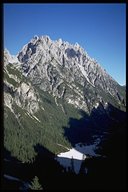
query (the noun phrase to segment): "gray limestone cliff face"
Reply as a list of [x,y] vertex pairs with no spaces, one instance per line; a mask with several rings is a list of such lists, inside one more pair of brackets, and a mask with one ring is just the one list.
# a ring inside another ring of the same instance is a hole
[[[4,66],[4,102],[5,106],[9,107],[12,112],[14,112],[14,105],[17,104],[17,106],[18,106],[24,109],[30,113],[32,114],[39,110],[39,103],[38,94],[34,89],[30,82],[25,82],[20,78],[22,77],[18,76],[16,65],[17,65],[17,61],[14,57],[12,61],[12,57],[9,54],[9,52],[5,52],[4,57],[4,63],[6,63]],[[15,60],[15,64],[14,62]],[[14,63],[11,63],[12,62]]]
[[[58,98],[64,99],[64,100],[78,108],[82,109],[88,113],[99,101],[104,103],[108,102],[125,107],[125,91],[94,59],[90,58],[86,51],[77,43],[73,45],[60,39],[56,41],[52,41],[48,36],[40,36],[42,37],[35,36],[29,43],[25,45],[21,51],[17,55],[17,59],[20,64],[18,65],[20,70],[25,77],[30,79],[33,85],[37,85],[41,89],[48,92],[54,96]],[[17,94],[24,97],[22,88],[26,85],[22,84],[18,90],[17,88]],[[29,93],[31,98],[35,98],[34,94]],[[16,101],[19,103],[18,98]],[[24,89],[27,90],[27,88]]]

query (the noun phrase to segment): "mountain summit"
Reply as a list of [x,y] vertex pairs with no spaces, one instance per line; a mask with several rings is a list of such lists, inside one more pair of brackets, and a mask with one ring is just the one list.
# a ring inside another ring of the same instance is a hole
[[86,51],[77,43],[73,45],[60,39],[56,41],[52,41],[49,36],[43,36],[39,37],[35,35],[22,49],[17,55],[15,59],[11,56],[10,57],[6,50],[4,55],[8,58],[8,62],[12,63],[16,62],[20,62],[19,69],[24,77],[28,77],[34,85],[38,85],[41,90],[46,91],[53,95],[54,97],[64,99],[68,103],[70,103],[76,107],[82,109],[86,111],[90,111],[93,107],[98,105],[97,103],[101,102],[105,103],[108,102],[118,107],[120,106],[123,107],[125,106],[125,91],[122,86],[119,85],[94,59],[90,58]]

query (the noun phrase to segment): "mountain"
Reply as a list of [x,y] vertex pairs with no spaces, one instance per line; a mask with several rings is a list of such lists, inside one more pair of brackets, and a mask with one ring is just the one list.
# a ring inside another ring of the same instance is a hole
[[[102,189],[103,186],[96,184],[100,182],[110,190],[112,185],[114,189],[120,188],[124,188],[125,182],[125,155],[126,133],[126,86],[121,86],[100,66],[96,60],[91,58],[83,48],[77,43],[73,45],[60,39],[53,42],[48,36],[34,36],[22,49],[16,56],[12,56],[6,48],[4,51],[4,141],[4,174],[5,180],[4,189],[10,187],[17,189],[20,187],[25,188],[36,175],[38,176],[44,189],[61,189],[58,183],[67,189],[70,185],[71,189],[92,189],[90,188]],[[82,157],[84,153],[87,159],[81,164],[81,159],[75,159],[69,151],[74,151]],[[62,165],[64,161],[70,166],[72,170],[64,168],[57,162],[61,161]],[[72,172],[74,166],[79,164],[78,176]],[[66,154],[67,150],[72,159],[65,158],[58,154]],[[57,178],[53,185],[52,184],[53,178]],[[95,158],[92,154],[98,154]],[[15,188],[13,182],[17,182]],[[113,178],[118,181],[114,183]],[[69,179],[73,177],[73,182]],[[118,177],[120,174],[122,178]]]
[[[108,113],[110,106],[112,106],[125,112],[126,104],[125,88],[121,86],[100,66],[96,60],[92,59],[82,47],[77,43],[73,45],[60,39],[56,41],[52,41],[48,36],[34,36],[22,49],[16,56],[11,56],[8,50],[4,50],[4,88],[5,134],[4,138],[5,146],[12,154],[22,161],[31,161],[36,155],[33,148],[36,143],[40,143],[51,151],[57,153],[64,150],[59,144],[71,147],[70,141],[64,135],[64,127],[67,127],[70,118],[74,118],[79,119],[83,117],[81,111],[87,114],[87,116],[91,115],[96,110],[100,114]],[[16,149],[14,151],[14,145]]]
[[[53,41],[47,36],[39,37],[35,36],[28,44],[24,46],[22,50],[19,52],[17,57],[21,64],[22,73],[33,81],[34,85],[38,85],[41,90],[47,91],[57,98],[62,98],[73,105],[82,109],[88,112],[93,108],[96,103],[102,100],[105,102],[112,102],[116,105],[125,104],[124,102],[125,92],[112,77],[107,74],[105,70],[101,68],[95,60],[90,58],[88,55],[78,44],[72,45],[67,42],[63,42],[60,38],[58,41]],[[103,98],[106,96],[108,98]]]

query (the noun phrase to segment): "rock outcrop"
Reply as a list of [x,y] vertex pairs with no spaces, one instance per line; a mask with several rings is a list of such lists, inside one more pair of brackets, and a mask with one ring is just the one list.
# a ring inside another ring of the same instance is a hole
[[[62,99],[80,109],[82,109],[87,112],[89,112],[95,107],[96,103],[102,102],[105,105],[106,102],[111,103],[117,107],[121,106],[124,110],[126,103],[125,94],[125,90],[100,66],[96,60],[92,59],[82,47],[77,43],[73,45],[60,39],[56,41],[52,41],[48,36],[34,36],[29,43],[25,45],[16,57],[12,57],[6,49],[5,54],[5,68],[8,63],[15,63],[16,68],[18,68],[24,77],[29,78],[33,85],[37,85],[41,90],[48,92],[52,95],[58,98]],[[17,89],[15,93],[16,101],[19,106],[25,106],[26,97],[29,100],[33,100],[34,110],[37,110],[36,104],[34,104],[37,100],[34,93],[28,84],[21,83]],[[33,109],[30,109],[32,113]]]

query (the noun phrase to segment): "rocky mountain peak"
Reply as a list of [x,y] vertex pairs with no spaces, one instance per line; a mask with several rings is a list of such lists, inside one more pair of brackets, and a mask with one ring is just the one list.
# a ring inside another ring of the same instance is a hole
[[9,63],[18,63],[19,62],[17,56],[11,55],[9,51],[6,49],[4,51],[4,65],[8,64]]
[[[96,104],[101,98],[106,102],[114,103],[118,105],[125,103],[124,98],[125,93],[123,89],[98,63],[95,59],[91,58],[83,48],[77,43],[74,45],[59,39],[55,41],[51,40],[49,36],[46,35],[41,37],[35,36],[22,48],[22,50],[18,53],[17,58],[20,64],[20,70],[24,76],[29,78],[34,85],[38,85],[41,90],[46,91],[53,95],[55,97],[63,99],[78,108],[80,108],[86,111],[90,111]],[[10,63],[10,61],[13,57],[5,50],[5,57],[7,54],[7,59]]]

